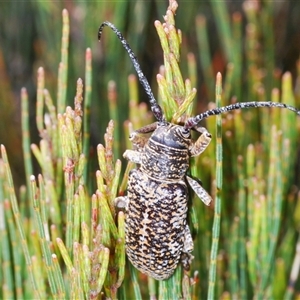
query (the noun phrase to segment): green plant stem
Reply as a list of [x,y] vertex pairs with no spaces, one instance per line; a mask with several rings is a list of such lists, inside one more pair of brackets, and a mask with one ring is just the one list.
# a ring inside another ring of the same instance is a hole
[[[29,120],[29,114],[28,116],[29,109],[28,100],[28,96],[27,92],[25,88],[22,88],[21,92],[22,118],[22,144],[25,168],[26,179],[27,187],[30,186],[30,177],[33,173],[33,167],[31,154],[30,147],[30,141]],[[31,196],[30,193],[31,193],[30,189],[28,189],[29,196]]]
[[207,93],[208,99],[213,99],[213,95],[214,85],[213,86],[214,78],[212,66],[212,61],[210,53],[207,33],[206,20],[204,16],[200,15],[196,17],[196,30],[197,40],[199,47],[199,55],[202,67],[202,70],[206,70],[203,73],[204,78],[207,88]]
[[[10,249],[10,245],[9,236],[12,241],[12,245],[15,245],[17,240],[15,235],[15,231],[13,219],[11,211],[11,206],[7,199],[3,201],[4,197],[3,197],[0,204],[1,206],[1,218],[4,222],[6,218],[8,226],[6,229],[3,221],[3,226],[1,226],[1,253],[2,257],[1,262],[3,266],[3,271],[2,275],[4,280],[3,279],[3,283],[6,287],[5,293],[5,297],[12,298],[14,297],[14,286],[21,288],[18,292],[22,292],[22,284],[20,287],[20,272],[15,273],[16,278],[14,284],[14,275],[12,271],[12,256],[14,260],[14,264],[15,268],[20,266],[20,261],[15,261],[15,259],[18,259],[18,255],[16,255],[17,247],[13,247],[13,255],[11,255]],[[18,296],[23,296],[19,294]]]
[[[90,144],[90,111],[92,95],[92,52],[90,48],[86,48],[86,56],[85,63],[86,61],[85,70],[85,84],[84,105],[84,109],[83,116],[84,114],[83,123],[83,152],[84,156],[88,159],[89,158]],[[84,170],[84,181],[86,184],[88,177],[87,179],[88,173],[88,166],[87,164]]]
[[65,8],[62,13],[63,21],[62,35],[61,48],[61,62],[59,66],[58,81],[57,105],[57,112],[62,114],[65,109],[66,105],[67,87],[68,64],[68,56],[69,50],[68,52],[69,44],[69,33],[70,29],[69,24],[69,17],[68,12]]
[[[219,238],[220,234],[221,212],[221,203],[222,181],[222,133],[221,116],[217,116],[216,123],[216,137],[217,141],[216,146],[216,189],[215,208],[213,225],[212,234],[212,241],[210,261],[209,277],[208,298],[210,300],[215,298],[216,270],[216,267],[218,250]],[[218,108],[221,104],[222,84],[222,77],[220,73],[217,74],[216,89],[216,104]]]
[[6,173],[6,179],[8,183],[8,187],[10,198],[12,208],[17,226],[21,239],[21,243],[25,257],[26,263],[30,278],[32,284],[34,297],[37,299],[41,299],[35,277],[34,276],[32,268],[32,263],[29,250],[28,245],[21,218],[20,219],[20,214],[14,189],[14,186],[11,172],[5,148],[2,144],[1,147],[1,152],[4,165]]

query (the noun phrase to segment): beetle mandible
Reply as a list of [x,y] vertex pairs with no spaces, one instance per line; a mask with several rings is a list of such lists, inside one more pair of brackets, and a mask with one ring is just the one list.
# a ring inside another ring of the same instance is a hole
[[[207,205],[211,204],[212,199],[198,181],[190,177],[186,173],[189,167],[189,158],[200,155],[206,148],[210,142],[211,136],[205,128],[198,125],[200,121],[210,116],[219,114],[238,109],[257,107],[271,107],[286,108],[300,115],[300,111],[293,107],[283,103],[273,102],[240,102],[206,111],[194,117],[187,118],[183,126],[167,122],[162,111],[153,94],[150,85],[143,73],[136,57],[132,50],[118,29],[108,21],[101,23],[98,33],[98,39],[100,40],[103,28],[108,25],[118,37],[128,53],[136,71],[140,82],[148,96],[152,111],[158,122],[144,127],[133,132],[130,137],[135,150],[126,150],[123,156],[130,161],[135,163],[139,166],[131,171],[128,181],[127,196],[116,198],[116,206],[124,208],[126,213],[125,232],[126,253],[132,264],[140,271],[157,280],[163,280],[168,278],[172,275],[180,260],[185,270],[189,269],[192,258],[193,242],[187,222],[188,198],[188,184],[202,201]],[[195,142],[191,137],[192,128],[202,134]],[[140,134],[152,133],[149,139],[140,136]]]

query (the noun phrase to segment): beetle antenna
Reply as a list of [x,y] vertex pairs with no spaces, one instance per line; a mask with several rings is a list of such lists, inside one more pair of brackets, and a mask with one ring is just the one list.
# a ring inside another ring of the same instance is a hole
[[228,112],[229,111],[240,109],[249,108],[268,107],[272,107],[285,108],[290,110],[294,112],[299,115],[300,115],[300,110],[299,110],[292,106],[283,103],[275,102],[270,102],[266,101],[258,102],[252,101],[254,102],[240,102],[236,103],[226,106],[208,110],[194,117],[187,119],[184,125],[185,130],[186,129],[190,129],[197,125],[200,121],[210,116],[217,115]]
[[100,41],[103,29],[106,26],[110,27],[114,32],[120,40],[123,46],[127,52],[130,58],[137,73],[139,80],[145,91],[148,96],[151,107],[151,109],[155,117],[159,122],[164,123],[165,123],[165,118],[163,112],[161,108],[157,102],[153,94],[149,83],[142,71],[139,63],[133,51],[119,30],[111,23],[107,21],[104,21],[100,26],[98,32],[98,40]]

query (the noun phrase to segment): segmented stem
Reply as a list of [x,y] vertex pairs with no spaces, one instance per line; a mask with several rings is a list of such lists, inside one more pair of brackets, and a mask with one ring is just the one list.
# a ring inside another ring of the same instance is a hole
[[98,32],[98,40],[100,41],[103,29],[106,26],[110,27],[118,37],[129,56],[137,73],[139,80],[145,91],[149,99],[150,105],[151,105],[151,109],[155,117],[159,122],[164,123],[165,123],[165,118],[162,110],[158,103],[153,94],[149,83],[142,71],[139,63],[133,51],[119,30],[111,23],[107,21],[104,21],[100,26]]
[[292,106],[283,103],[275,102],[267,101],[269,102],[264,101],[258,102],[253,101],[251,102],[240,102],[236,103],[226,106],[209,110],[202,113],[194,117],[189,118],[185,123],[184,126],[185,129],[190,129],[197,125],[200,121],[210,116],[217,115],[228,112],[229,111],[240,109],[249,108],[268,107],[272,107],[285,108],[290,110],[294,112],[299,115],[300,115],[300,110],[299,110]]

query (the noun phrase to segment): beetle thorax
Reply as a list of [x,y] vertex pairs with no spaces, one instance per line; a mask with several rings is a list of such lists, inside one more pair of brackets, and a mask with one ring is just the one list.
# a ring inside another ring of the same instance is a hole
[[155,130],[144,147],[142,158],[141,169],[149,176],[156,179],[170,181],[183,179],[189,166],[189,151],[188,151],[191,140],[190,136],[182,136],[182,126],[171,124],[165,124],[167,125],[160,126]]

